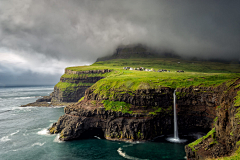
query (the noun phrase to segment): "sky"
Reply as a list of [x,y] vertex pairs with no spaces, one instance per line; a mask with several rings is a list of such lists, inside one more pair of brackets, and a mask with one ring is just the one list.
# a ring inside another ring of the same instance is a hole
[[190,0],[103,0],[43,0],[39,1],[35,0],[0,0],[0,86],[13,85],[56,84],[64,72],[64,68],[71,66],[89,65],[95,62],[97,58],[112,54],[116,50],[117,46],[122,45],[136,44],[140,43],[159,51],[173,51],[183,57],[190,56],[208,59],[240,60],[240,0],[200,0],[196,1]]

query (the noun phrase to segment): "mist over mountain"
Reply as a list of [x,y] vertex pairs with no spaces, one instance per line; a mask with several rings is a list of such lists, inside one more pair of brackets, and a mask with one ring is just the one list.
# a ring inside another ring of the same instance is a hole
[[43,0],[39,1],[27,0],[9,0],[0,2],[0,71],[1,75],[6,76],[0,82],[6,84],[10,73],[12,76],[17,77],[16,73],[22,73],[28,75],[45,74],[55,77],[63,73],[64,68],[68,66],[93,64],[97,58],[112,55],[118,46],[134,44],[143,44],[152,49],[158,52],[173,53],[183,57],[195,57],[198,59],[203,59],[232,60],[239,61],[240,57],[240,20],[240,1],[196,1],[186,0],[180,1],[174,0],[170,1],[156,0],[151,0],[147,1],[143,0],[123,0],[119,1],[115,0],[70,0],[66,1],[62,0]]

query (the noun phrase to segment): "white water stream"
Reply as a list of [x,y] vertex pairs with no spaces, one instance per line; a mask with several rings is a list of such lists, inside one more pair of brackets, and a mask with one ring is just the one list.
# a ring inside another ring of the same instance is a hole
[[176,143],[183,143],[187,141],[184,139],[179,139],[178,132],[177,118],[176,103],[176,90],[174,90],[173,97],[174,112],[174,137],[168,138],[167,139],[168,141]]

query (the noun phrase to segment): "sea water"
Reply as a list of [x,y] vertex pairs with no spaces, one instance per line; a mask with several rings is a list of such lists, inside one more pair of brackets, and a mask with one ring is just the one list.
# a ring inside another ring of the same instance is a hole
[[64,114],[64,107],[18,107],[22,105],[33,102],[42,96],[49,95],[53,90],[53,86],[28,87],[10,87],[0,88],[0,159],[3,160],[56,160],[78,160],[85,159],[120,160],[127,159],[138,160],[147,159],[152,160],[156,159],[161,160],[181,160],[185,159],[184,147],[186,144],[173,143],[164,141],[165,137],[159,137],[156,142],[135,143],[103,140],[96,136],[92,139],[78,140],[63,142],[58,140],[58,135],[50,135],[47,130],[53,123],[57,121],[60,116]]

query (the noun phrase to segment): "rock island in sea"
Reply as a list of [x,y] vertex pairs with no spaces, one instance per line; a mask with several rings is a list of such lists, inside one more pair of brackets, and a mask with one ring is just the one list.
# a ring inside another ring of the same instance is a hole
[[111,140],[132,141],[145,141],[154,139],[156,137],[173,133],[173,93],[176,89],[178,129],[179,133],[197,131],[208,132],[205,136],[185,146],[187,158],[191,160],[231,156],[232,159],[240,157],[240,108],[240,65],[216,62],[183,60],[176,56],[167,57],[162,55],[154,54],[149,50],[141,46],[121,47],[111,56],[98,59],[94,64],[87,66],[70,67],[65,69],[65,74],[60,78],[60,82],[54,87],[53,93],[29,105],[38,106],[67,105],[64,110],[65,114],[55,123],[49,129],[50,133],[55,134],[60,134],[60,140],[64,141],[85,138],[92,136],[97,136]]

